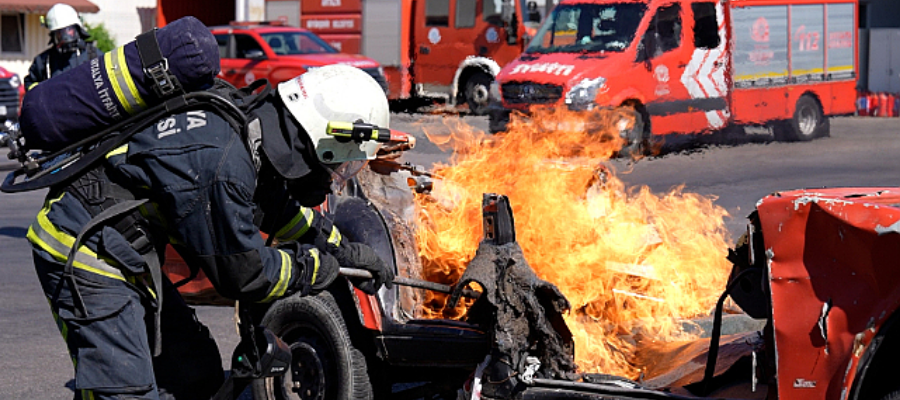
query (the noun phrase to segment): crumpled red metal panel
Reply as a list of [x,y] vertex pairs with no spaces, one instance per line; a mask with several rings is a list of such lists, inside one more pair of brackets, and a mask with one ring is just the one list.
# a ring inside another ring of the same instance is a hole
[[760,200],[758,208],[768,261],[777,357],[778,392],[780,399],[840,399],[843,391],[849,392],[859,359],[877,330],[897,308],[900,297],[900,269],[896,266],[900,257],[900,188],[843,188],[806,190],[777,193]]

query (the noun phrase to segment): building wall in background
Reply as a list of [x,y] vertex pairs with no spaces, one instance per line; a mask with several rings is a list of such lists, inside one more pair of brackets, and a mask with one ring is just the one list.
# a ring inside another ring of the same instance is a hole
[[49,48],[49,31],[40,24],[40,14],[25,14],[24,41],[24,53],[0,53],[0,66],[12,72],[19,74],[23,79],[27,74],[34,57]]
[[[84,14],[83,18],[86,23],[92,24],[103,23],[114,39],[117,46],[123,45],[133,40],[139,34],[152,27],[152,23],[146,23],[147,17],[142,18],[141,9],[155,9],[157,0],[90,0],[101,9],[97,14]],[[153,16],[153,12],[145,14]]]

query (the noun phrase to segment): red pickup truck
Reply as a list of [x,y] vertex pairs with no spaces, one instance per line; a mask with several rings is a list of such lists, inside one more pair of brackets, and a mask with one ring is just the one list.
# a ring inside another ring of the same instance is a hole
[[332,64],[346,64],[359,68],[368,73],[387,91],[387,83],[382,68],[379,63],[365,56],[341,53],[313,33],[305,29],[280,25],[276,22],[263,24],[237,24],[209,28],[218,41],[221,63],[220,77],[238,87],[244,86],[258,79],[266,78],[274,84],[291,79],[311,69]]

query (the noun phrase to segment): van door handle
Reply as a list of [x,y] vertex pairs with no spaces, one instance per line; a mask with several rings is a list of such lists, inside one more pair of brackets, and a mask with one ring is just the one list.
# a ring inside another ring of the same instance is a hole
[[430,48],[426,46],[420,46],[419,51],[422,54],[426,54],[426,55],[430,53]]

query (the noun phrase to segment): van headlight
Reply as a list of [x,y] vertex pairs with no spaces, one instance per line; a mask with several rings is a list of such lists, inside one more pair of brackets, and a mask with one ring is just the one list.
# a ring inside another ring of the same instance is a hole
[[605,87],[606,78],[602,77],[592,79],[585,78],[573,86],[565,95],[565,102],[570,110],[579,111],[592,109],[595,106],[594,101],[598,92]]

